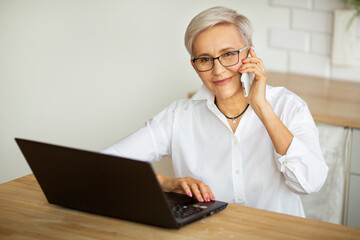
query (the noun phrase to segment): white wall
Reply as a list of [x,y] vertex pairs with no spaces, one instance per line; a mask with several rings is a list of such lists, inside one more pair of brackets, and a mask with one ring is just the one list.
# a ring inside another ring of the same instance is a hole
[[281,26],[271,26],[269,29],[268,41],[269,53],[275,55],[277,61],[270,61],[268,67],[277,71],[297,73],[310,75],[334,79],[350,81],[360,82],[360,23],[358,26],[356,39],[355,58],[353,67],[347,67],[335,66],[331,64],[331,53],[333,36],[334,14],[334,9],[342,9],[346,6],[338,0],[294,0],[290,1],[284,0],[270,0],[269,3],[274,8],[280,8],[289,13],[289,19]]
[[[180,1],[160,0],[113,1],[69,0],[48,1],[44,0],[0,0],[0,183],[29,174],[30,170],[14,141],[14,137],[26,138],[85,149],[98,151],[111,144],[143,125],[145,121],[153,116],[176,99],[185,98],[188,93],[200,87],[201,82],[191,67],[188,55],[183,44],[183,36],[190,19],[204,9],[218,5],[222,5],[234,8],[251,19],[255,28],[254,41],[258,55],[262,56],[268,70],[288,71],[289,51],[270,46],[269,37],[271,29],[282,29],[290,26],[293,8],[280,6],[267,0],[244,1],[234,0],[221,1],[193,0]],[[315,3],[310,0],[311,8]]]

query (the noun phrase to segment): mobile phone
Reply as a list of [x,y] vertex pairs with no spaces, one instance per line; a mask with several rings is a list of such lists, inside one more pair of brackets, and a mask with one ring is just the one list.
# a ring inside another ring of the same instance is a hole
[[[245,97],[248,97],[250,90],[251,85],[254,77],[254,73],[250,72],[251,73],[242,73],[241,77],[241,81],[244,94]],[[248,55],[249,58],[250,54],[250,52]]]
[[251,73],[243,73],[241,77],[241,81],[244,94],[245,97],[248,97],[250,90],[251,85],[254,77],[254,73],[250,72]]

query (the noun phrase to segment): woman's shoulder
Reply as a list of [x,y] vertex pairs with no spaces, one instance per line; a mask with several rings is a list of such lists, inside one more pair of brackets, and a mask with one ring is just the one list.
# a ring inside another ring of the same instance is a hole
[[175,111],[179,109],[189,108],[187,107],[195,102],[192,101],[192,99],[186,98],[183,99],[179,99],[172,102],[166,109],[168,109],[168,111]]
[[180,99],[172,102],[167,108],[167,109],[171,111],[182,110],[188,111],[194,109],[194,107],[201,106],[206,103],[210,101],[214,102],[214,96],[209,92],[205,86],[202,86],[196,93],[192,94],[192,96],[188,98]]
[[190,99],[186,98],[177,100],[174,101],[160,112],[155,116],[154,115],[153,119],[158,120],[166,118],[173,118],[176,112],[183,112],[187,110],[194,102]]

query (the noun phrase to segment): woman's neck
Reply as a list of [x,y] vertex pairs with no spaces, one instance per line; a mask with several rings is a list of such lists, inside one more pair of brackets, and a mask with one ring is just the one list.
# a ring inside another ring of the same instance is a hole
[[237,116],[244,110],[248,103],[247,103],[246,99],[242,93],[242,91],[238,91],[232,96],[228,98],[225,98],[215,97],[215,103],[220,110],[223,114],[229,117],[233,117]]

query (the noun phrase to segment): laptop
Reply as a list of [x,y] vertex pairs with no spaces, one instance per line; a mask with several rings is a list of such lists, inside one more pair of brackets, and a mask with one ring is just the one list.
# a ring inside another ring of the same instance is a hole
[[163,192],[150,163],[146,162],[66,147],[34,141],[15,138],[17,143],[36,178],[49,203],[80,211],[152,225],[169,228],[179,228],[185,225],[218,212],[226,208],[227,203],[219,201],[201,202],[182,194]]

